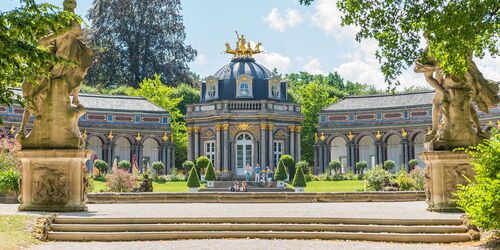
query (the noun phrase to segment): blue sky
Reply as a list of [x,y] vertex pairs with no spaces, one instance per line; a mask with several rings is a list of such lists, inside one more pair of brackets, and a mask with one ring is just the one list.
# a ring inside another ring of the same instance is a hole
[[[186,42],[198,50],[199,57],[189,65],[193,71],[205,77],[214,73],[222,66],[230,61],[231,56],[221,53],[224,49],[224,43],[228,42],[233,45],[236,39],[235,30],[246,36],[248,40],[262,42],[266,53],[256,56],[257,62],[271,69],[275,67],[282,73],[305,71],[312,73],[325,73],[337,70],[345,79],[376,85],[379,89],[386,87],[379,69],[379,64],[373,55],[378,45],[373,41],[367,41],[360,44],[353,39],[356,29],[352,27],[340,28],[340,14],[335,6],[336,0],[316,0],[312,6],[300,6],[296,0],[182,0],[182,13],[187,36]],[[500,59],[488,57],[477,61],[478,66],[487,78],[500,80]],[[404,72],[400,78],[404,86],[417,85],[426,85],[422,75],[414,74],[411,69]],[[92,4],[92,0],[78,0],[77,14],[85,16]],[[19,0],[1,0],[0,5],[0,11],[9,10],[19,5]],[[63,0],[44,0],[50,3],[61,6]]]

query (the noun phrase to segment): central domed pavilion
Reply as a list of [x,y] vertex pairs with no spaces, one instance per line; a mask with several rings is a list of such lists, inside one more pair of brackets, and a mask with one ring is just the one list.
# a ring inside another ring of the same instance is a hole
[[287,102],[287,83],[278,76],[273,76],[271,71],[256,62],[252,55],[261,52],[259,43],[253,48],[245,40],[244,35],[238,36],[238,41],[234,50],[226,42],[226,53],[234,55],[231,62],[221,68],[213,75],[206,78],[200,85],[201,103],[189,105],[186,117],[188,129],[188,160],[194,160],[200,156],[206,156],[214,163],[214,167],[226,177],[244,176],[244,167],[248,164],[254,166],[258,163],[263,167],[276,168],[278,159],[284,154],[291,154],[296,161],[300,160],[300,135],[302,118],[300,109],[300,105]]

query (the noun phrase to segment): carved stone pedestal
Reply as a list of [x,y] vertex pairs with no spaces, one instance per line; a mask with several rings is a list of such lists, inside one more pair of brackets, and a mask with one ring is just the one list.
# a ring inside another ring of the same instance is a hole
[[457,189],[458,184],[468,184],[466,177],[472,180],[475,174],[470,163],[467,153],[463,152],[440,151],[420,152],[420,157],[426,165],[427,169],[425,176],[426,178],[426,203],[427,201],[429,211],[444,212],[458,212],[460,211],[453,202],[454,198],[453,194]]
[[86,175],[85,163],[89,158],[91,154],[91,150],[37,150],[21,150],[17,152],[17,156],[20,160],[22,164],[21,190],[20,205],[18,209],[21,211],[86,211],[87,176]]

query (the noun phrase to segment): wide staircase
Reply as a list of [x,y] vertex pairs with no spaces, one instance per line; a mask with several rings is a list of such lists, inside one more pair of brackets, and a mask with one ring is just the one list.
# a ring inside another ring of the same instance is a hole
[[[277,182],[275,181],[270,182],[272,183],[267,183],[250,181],[248,182],[247,183],[247,192],[294,192],[294,190],[289,188],[277,188]],[[228,192],[233,185],[233,181],[215,181],[214,183],[214,187],[212,188],[200,189],[201,192]],[[243,178],[241,180],[237,180],[241,183],[245,179]]]
[[150,217],[146,218],[130,217],[55,217],[48,232],[48,239],[60,241],[127,241],[150,240],[203,239],[236,238],[287,239],[357,240],[426,243],[446,243],[470,241],[474,238],[460,219],[382,219],[360,218],[328,218],[306,217],[191,217],[187,218],[171,217]]

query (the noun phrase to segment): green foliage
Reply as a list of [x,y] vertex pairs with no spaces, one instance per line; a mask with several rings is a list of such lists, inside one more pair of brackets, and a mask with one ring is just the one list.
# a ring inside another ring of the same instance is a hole
[[280,158],[278,165],[278,167],[275,172],[274,179],[277,181],[284,181],[288,178],[286,170],[285,165],[281,159]]
[[4,193],[8,191],[19,191],[19,182],[20,174],[19,172],[14,170],[15,169],[11,169],[9,170],[0,172],[0,193]]
[[467,151],[472,159],[472,165],[476,173],[475,179],[468,185],[460,187],[456,194],[458,206],[462,208],[471,220],[471,223],[485,230],[500,230],[500,138],[500,133],[493,128],[491,140],[486,140],[481,144],[469,148]]
[[[488,52],[493,57],[499,55],[500,32],[498,0],[463,0],[449,1],[445,0],[429,1],[400,1],[380,0],[375,4],[369,0],[339,0],[336,5],[342,14],[342,26],[355,25],[359,30],[356,36],[357,42],[366,39],[375,39],[378,43],[379,48],[375,55],[382,62],[381,69],[386,78],[386,81],[390,84],[409,66],[418,60],[425,60],[430,57],[435,58],[444,74],[464,75],[470,65],[468,57],[472,55],[481,58]],[[420,48],[423,33],[425,34],[428,47],[427,52]],[[313,0],[299,0],[304,4],[310,4]]]
[[301,167],[297,167],[296,170],[292,184],[295,187],[306,187],[306,182],[305,178],[304,173]]
[[125,170],[129,170],[131,167],[131,163],[129,161],[125,160],[121,160],[118,164],[118,167],[121,169]]
[[411,169],[415,168],[414,167],[419,165],[419,160],[415,159],[411,159],[410,161],[409,159],[408,165],[410,168]]
[[106,175],[106,181],[107,179],[106,186],[109,192],[130,192],[135,186],[135,175],[131,174],[124,170],[119,169],[111,174]]
[[360,161],[356,163],[356,168],[358,172],[362,175],[364,171],[367,167],[367,162],[365,161]]
[[187,160],[182,164],[182,168],[187,171],[191,169],[191,168],[195,166],[195,164],[191,161]]
[[282,155],[279,161],[283,161],[283,163],[285,166],[287,173],[290,174],[290,175],[291,180],[294,176],[295,170],[295,163],[293,157],[289,155]]
[[333,170],[336,175],[341,168],[341,166],[342,166],[340,161],[336,160],[332,160],[329,164],[328,166],[330,170]]
[[216,181],[217,179],[217,178],[213,165],[211,161],[209,161],[208,166],[205,173],[205,180],[208,181]]
[[210,161],[206,156],[200,156],[200,157],[196,159],[196,165],[199,171],[200,168],[201,169],[205,168],[209,165]]
[[198,172],[196,168],[197,167],[192,167],[189,173],[188,179],[187,182],[187,186],[190,188],[196,188],[200,187],[200,182]]
[[390,177],[391,176],[389,172],[382,167],[380,166],[376,166],[371,169],[365,174],[365,186],[367,191],[380,191],[384,188],[384,183],[388,183],[388,181]]
[[174,92],[171,97],[172,98],[183,98],[180,102],[177,107],[183,115],[186,115],[187,111],[187,105],[190,104],[199,103],[200,99],[200,92],[198,88],[195,88],[188,85],[189,84],[182,83],[176,87]]
[[414,189],[416,185],[415,180],[413,180],[405,170],[401,170],[396,177],[396,182],[398,185],[400,190],[403,191],[414,190]]
[[11,170],[16,168],[18,164],[18,161],[14,154],[14,152],[17,148],[15,141],[6,137],[4,138],[0,138],[0,172],[5,171]]
[[413,180],[414,184],[414,189],[417,190],[424,190],[425,182],[425,169],[415,168],[409,173],[409,177]]
[[390,171],[394,169],[395,167],[395,162],[391,160],[388,160],[383,163],[383,168],[388,171]]
[[306,176],[307,175],[310,173],[309,169],[309,165],[307,161],[303,160],[296,162],[296,168],[302,168],[302,170]]
[[98,160],[100,159],[96,160],[95,160],[93,165],[99,170],[99,173],[100,175],[106,172],[108,168],[108,163],[102,160]]
[[163,163],[159,161],[155,161],[157,162],[153,162],[152,167],[156,172],[157,175],[161,173],[164,169],[165,167]]
[[[34,0],[21,0],[21,7],[5,12],[0,12],[0,104],[11,105],[14,99],[13,93],[8,91],[8,87],[17,87],[23,82],[31,84],[35,84],[38,78],[47,74],[46,66],[58,63],[70,64],[71,63],[55,55],[47,48],[50,39],[44,39],[51,33],[58,35],[67,30],[70,26],[72,22],[81,22],[80,18],[72,13],[64,11],[53,5],[45,3],[40,4],[36,4]],[[51,38],[55,38],[54,34]]]

